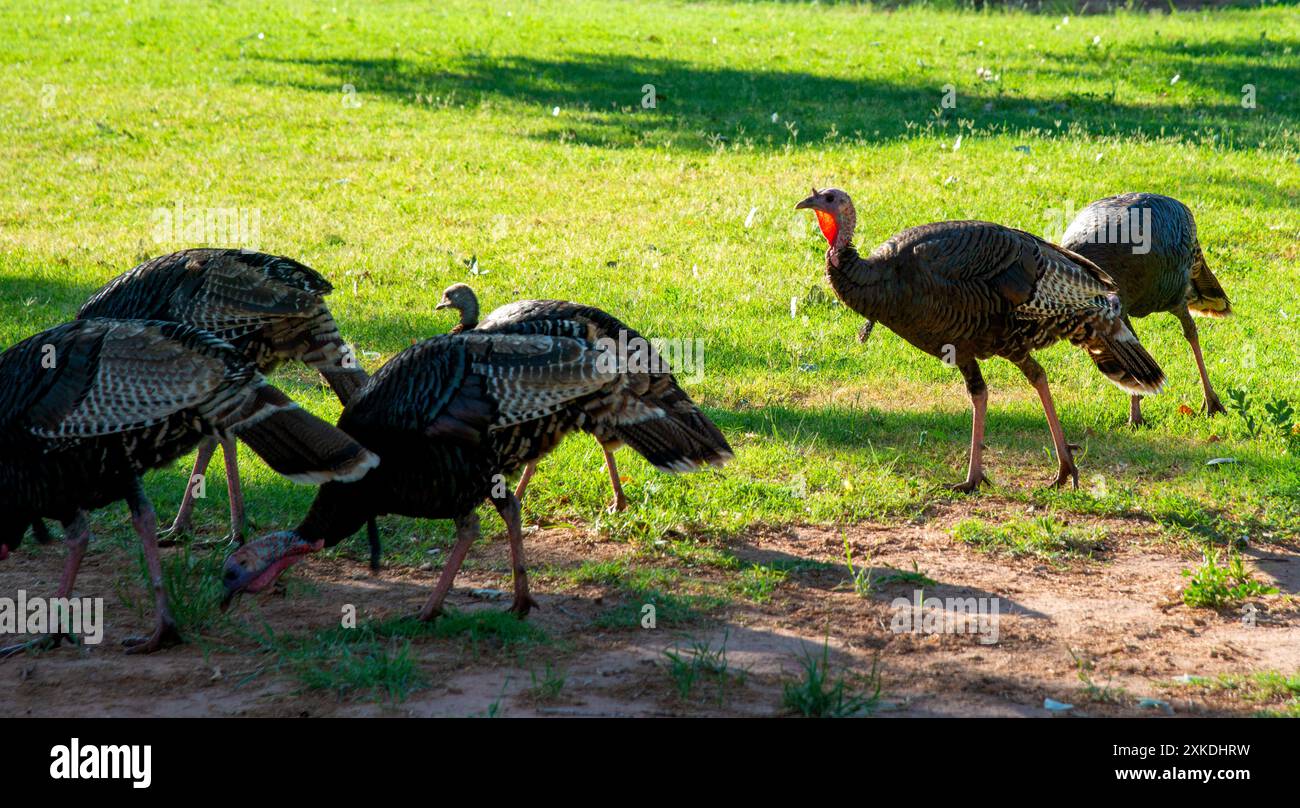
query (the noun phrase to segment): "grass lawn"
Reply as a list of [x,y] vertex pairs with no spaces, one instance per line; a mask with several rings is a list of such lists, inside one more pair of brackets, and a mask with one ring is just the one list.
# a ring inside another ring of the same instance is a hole
[[[250,246],[304,260],[335,282],[331,308],[370,368],[453,321],[432,309],[445,285],[472,282],[487,309],[522,297],[561,297],[600,305],[649,335],[703,341],[704,367],[686,386],[731,439],[738,459],[724,470],[679,478],[657,473],[627,449],[619,455],[632,507],[623,515],[604,514],[609,491],[596,442],[578,435],[543,462],[524,508],[532,522],[572,524],[637,543],[645,555],[720,543],[760,525],[906,521],[921,515],[964,475],[970,410],[960,376],[880,327],[864,347],[854,339],[861,318],[834,302],[822,277],[824,243],[806,213],[792,210],[811,186],[839,185],[854,195],[864,249],[909,225],[976,217],[1051,235],[1091,199],[1126,191],[1164,192],[1185,201],[1196,214],[1207,259],[1233,300],[1236,318],[1201,325],[1211,377],[1227,403],[1229,387],[1249,391],[1257,419],[1274,398],[1300,405],[1300,17],[1293,8],[1089,16],[912,9],[880,11],[847,4],[680,2],[305,3],[57,0],[0,7],[0,177],[0,345],[68,320],[93,289],[145,258],[196,244],[182,232],[160,232],[161,210],[237,208],[258,224]],[[1125,428],[1126,402],[1078,349],[1062,344],[1042,353],[1068,437],[1082,444],[1080,492],[1040,491],[1056,470],[1037,397],[1010,363],[990,361],[989,472],[1004,496],[1055,516],[1084,513],[1151,517],[1178,536],[1294,542],[1300,530],[1300,462],[1271,425],[1252,436],[1243,417],[1188,417],[1202,402],[1191,354],[1173,317],[1156,314],[1135,326],[1170,378],[1166,393],[1147,402],[1148,429]],[[248,508],[255,533],[296,524],[314,491],[282,481],[246,452]],[[414,562],[450,537],[450,525],[389,519],[391,563]],[[313,375],[293,367],[275,379],[307,407],[332,419],[339,405]],[[216,536],[225,531],[225,494],[217,463],[195,518]],[[178,502],[183,469],[152,472],[146,484],[165,520]],[[130,536],[121,507],[95,518],[101,535]],[[342,552],[365,554],[362,539]]]

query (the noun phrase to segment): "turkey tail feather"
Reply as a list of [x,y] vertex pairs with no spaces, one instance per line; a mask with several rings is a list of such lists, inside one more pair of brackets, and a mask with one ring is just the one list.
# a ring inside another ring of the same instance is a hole
[[715,440],[687,427],[680,421],[669,416],[633,424],[621,425],[614,431],[618,440],[635,450],[659,470],[671,472],[683,472],[695,470],[706,465],[721,466],[733,458],[733,452],[725,439]]
[[351,482],[359,479],[379,463],[379,458],[367,450],[345,433],[301,408],[279,390],[269,385],[258,388],[244,418],[230,427],[229,431],[245,443],[277,472],[298,483],[317,484],[331,481]]
[[719,429],[690,399],[685,392],[673,383],[657,395],[647,396],[640,402],[642,406],[632,410],[640,413],[641,417],[619,421],[613,430],[615,437],[642,455],[660,470],[676,472],[689,471],[706,465],[721,466],[734,456],[731,447]]
[[1220,318],[1226,317],[1232,314],[1231,303],[1225,291],[1206,263],[1199,245],[1196,245],[1191,275],[1192,295],[1187,303],[1189,310],[1193,315]]
[[362,368],[328,367],[317,367],[322,376],[343,405],[346,406],[360,389],[365,386],[369,377]]
[[1117,323],[1118,327],[1109,335],[1096,332],[1082,344],[1100,372],[1122,390],[1134,395],[1150,395],[1158,393],[1162,390],[1165,379],[1163,371],[1141,344],[1131,330],[1121,323]]

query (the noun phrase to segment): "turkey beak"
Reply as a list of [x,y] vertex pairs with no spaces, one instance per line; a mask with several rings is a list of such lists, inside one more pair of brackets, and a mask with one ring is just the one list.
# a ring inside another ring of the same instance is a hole
[[814,209],[812,210],[824,209],[819,207],[819,199],[817,195],[813,195],[806,198],[796,204],[794,209]]
[[222,582],[226,592],[221,604],[222,612],[226,611],[239,595],[245,592],[256,593],[271,586],[283,571],[309,554],[323,549],[323,541],[309,542],[292,530],[270,534],[244,545],[232,553],[224,562]]
[[435,306],[435,310],[440,310],[450,308],[452,305],[450,301],[444,296],[439,303]]

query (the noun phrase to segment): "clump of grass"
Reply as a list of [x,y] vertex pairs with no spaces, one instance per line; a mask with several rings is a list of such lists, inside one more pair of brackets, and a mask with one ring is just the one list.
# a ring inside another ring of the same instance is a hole
[[362,697],[396,703],[405,701],[412,692],[427,686],[427,681],[419,671],[411,652],[410,637],[430,635],[435,626],[408,618],[373,622],[364,622],[353,628],[335,627],[300,636],[278,635],[269,628],[254,638],[273,659],[269,664],[259,669],[289,670],[307,689],[332,691],[340,700]]
[[1181,574],[1190,579],[1182,593],[1183,602],[1189,607],[1218,609],[1238,604],[1249,598],[1277,594],[1278,588],[1268,586],[1257,580],[1245,569],[1242,557],[1237,552],[1230,552],[1228,564],[1219,566],[1220,551],[1213,549],[1206,549],[1202,564],[1193,570],[1183,570]]
[[382,695],[386,701],[403,702],[412,691],[428,684],[418,671],[410,651],[410,641],[391,639],[385,641],[340,644],[335,650],[331,648],[308,650],[298,662],[299,676],[304,685],[310,689],[333,691],[340,699],[359,693]]
[[537,670],[530,670],[531,684],[528,693],[533,699],[540,702],[553,701],[559,698],[567,682],[567,675],[564,671],[554,668],[550,660],[546,660],[542,675],[539,676]]
[[1125,689],[1114,687],[1109,680],[1105,685],[1100,685],[1095,682],[1092,676],[1095,666],[1093,660],[1069,650],[1075,663],[1077,671],[1077,676],[1083,686],[1082,695],[1090,701],[1114,704],[1122,704],[1130,699]]
[[597,616],[593,624],[602,628],[640,628],[645,615],[644,606],[653,606],[655,627],[682,626],[697,622],[703,618],[704,613],[723,605],[726,601],[720,597],[705,595],[680,595],[666,592],[653,588],[628,588],[623,602]]
[[735,589],[744,597],[752,601],[760,603],[768,600],[779,584],[787,580],[788,574],[786,570],[771,566],[752,564],[741,572],[735,581]]
[[628,572],[628,565],[625,559],[620,558],[606,561],[586,561],[578,567],[563,574],[567,578],[576,584],[591,584],[611,586],[616,586],[622,583]]
[[1256,713],[1256,717],[1287,717],[1300,718],[1300,672],[1288,676],[1274,670],[1247,674],[1224,674],[1214,678],[1200,677],[1191,677],[1187,685],[1210,691],[1228,692],[1249,703],[1269,705]]
[[1291,454],[1300,451],[1300,425],[1297,421],[1297,412],[1293,404],[1285,397],[1275,397],[1263,404],[1263,415],[1256,413],[1255,402],[1247,390],[1233,387],[1227,390],[1227,409],[1239,415],[1248,435],[1256,438],[1271,435],[1277,437]]
[[845,561],[852,587],[855,593],[862,598],[870,598],[873,590],[872,570],[870,566],[870,554],[867,558],[867,567],[855,567],[852,556],[852,548],[846,537],[844,541],[845,553]]
[[542,629],[530,622],[521,620],[511,613],[494,609],[481,609],[467,612],[448,610],[434,622],[433,632],[435,636],[446,638],[462,636],[468,638],[476,654],[482,643],[492,641],[505,648],[523,644],[541,644],[548,641],[548,637]]
[[819,656],[805,647],[801,661],[803,675],[799,680],[786,682],[783,687],[783,704],[787,710],[805,717],[828,718],[841,718],[869,714],[879,703],[881,680],[877,659],[873,660],[872,669],[860,682],[861,688],[855,687],[842,677],[834,677],[830,671],[829,644],[825,642]]
[[965,519],[953,527],[952,534],[954,539],[984,551],[1001,553],[1014,557],[1031,556],[1054,562],[1068,559],[1091,558],[1104,548],[1105,531],[1099,527],[1087,529],[1072,527],[1052,516],[1042,516],[1027,520],[1013,519],[999,525],[991,525],[979,519]]
[[671,649],[663,651],[667,662],[666,668],[680,699],[689,700],[696,684],[700,682],[711,682],[715,685],[718,704],[722,704],[731,685],[743,685],[746,675],[745,671],[734,671],[730,669],[726,650],[727,635],[715,650],[708,641],[693,641],[689,650]]

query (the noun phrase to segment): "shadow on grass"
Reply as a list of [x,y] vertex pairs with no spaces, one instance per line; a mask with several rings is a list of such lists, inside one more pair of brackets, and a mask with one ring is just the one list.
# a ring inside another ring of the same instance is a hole
[[[915,573],[886,566],[855,566],[854,570],[872,583],[872,592],[863,599],[891,603],[896,598],[912,598],[915,590],[923,590],[923,598],[936,597],[945,601],[944,611],[953,611],[953,604],[945,602],[950,598],[981,598],[998,600],[1000,612],[1044,620],[1048,616],[1013,600],[1003,594],[960,584],[932,580],[927,583],[912,583]],[[809,559],[778,550],[760,549],[748,537],[738,539],[735,549],[738,558],[767,568],[789,571],[783,580],[803,588],[826,592],[853,589],[853,576],[844,562],[832,563]]]
[[[668,58],[589,54],[560,59],[519,56],[470,56],[449,65],[393,57],[255,58],[250,63],[266,65],[254,81],[337,95],[344,84],[403,103],[436,109],[505,101],[536,109],[535,138],[606,147],[627,148],[672,143],[675,148],[708,150],[741,138],[760,148],[781,148],[841,136],[873,141],[899,139],[932,118],[945,82],[905,84],[868,77],[848,78],[778,70],[760,72],[699,66]],[[1297,42],[1233,39],[1182,47],[1181,43],[1053,54],[1046,71],[1071,78],[1092,76],[1091,88],[1110,87],[1109,91],[1084,90],[1049,98],[1020,98],[1006,93],[1001,84],[966,95],[961,117],[973,119],[977,128],[997,127],[1105,135],[1179,135],[1202,140],[1208,128],[1230,133],[1214,141],[1229,148],[1255,149],[1263,139],[1275,139],[1279,127],[1295,127],[1300,115],[1282,101],[1295,79],[1295,71],[1279,64],[1281,51]],[[1165,78],[1181,73],[1187,85],[1214,95],[1214,102],[1126,103],[1116,96],[1114,74],[1139,66]],[[773,109],[782,110],[783,119],[799,122],[797,136],[767,119]],[[1262,95],[1253,110],[1242,107],[1242,86],[1249,83]],[[642,87],[654,85],[657,107],[642,109]],[[1233,54],[1231,61],[1206,61],[1221,54]],[[565,111],[563,119],[550,116],[553,106]]]
[[0,339],[0,349],[9,347],[25,338],[73,319],[77,310],[98,287],[92,284],[73,282],[54,277],[50,275],[0,275],[0,322],[14,329],[10,339]]

